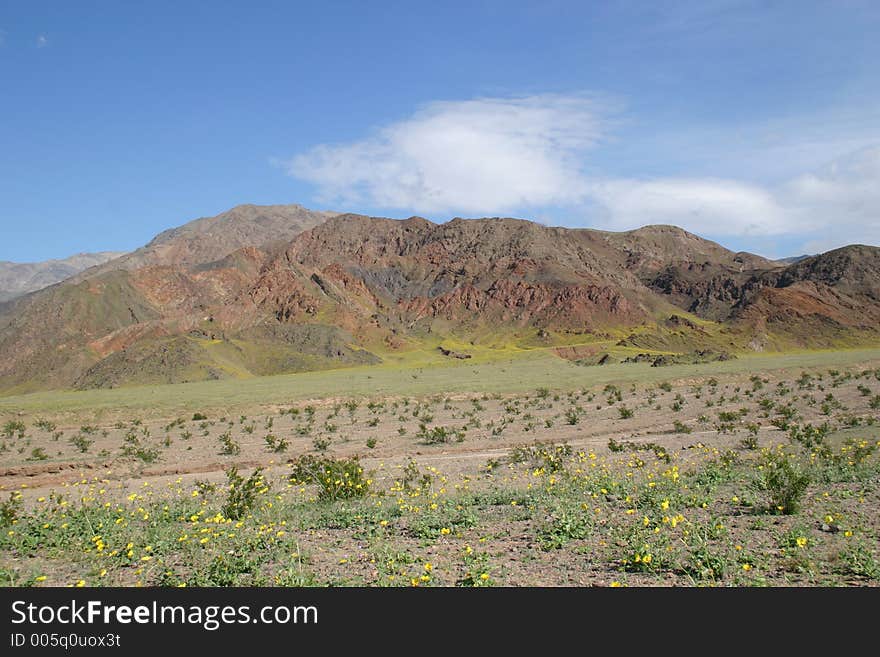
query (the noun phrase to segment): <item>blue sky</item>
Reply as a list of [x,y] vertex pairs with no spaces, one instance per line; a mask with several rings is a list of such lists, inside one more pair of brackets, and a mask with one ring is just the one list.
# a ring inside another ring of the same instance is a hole
[[84,251],[133,249],[166,228],[243,203],[299,203],[309,207],[401,217],[419,214],[441,222],[455,216],[517,216],[559,225],[625,229],[648,223],[675,223],[730,246],[775,256],[824,250],[849,242],[880,244],[880,5],[876,2],[751,2],[712,0],[701,2],[215,2],[53,2],[4,0],[0,13],[0,260],[39,260]]

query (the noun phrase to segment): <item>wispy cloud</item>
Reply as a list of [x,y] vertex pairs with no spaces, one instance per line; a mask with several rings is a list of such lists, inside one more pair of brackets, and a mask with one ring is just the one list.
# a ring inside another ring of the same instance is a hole
[[[871,144],[870,130],[860,135],[851,122],[839,137],[819,139],[805,132],[802,138],[773,129],[764,143],[753,141],[755,153],[734,155],[743,170],[743,176],[692,175],[653,177],[603,175],[594,156],[596,146],[610,138],[615,118],[612,104],[586,96],[539,95],[519,98],[487,98],[465,101],[431,103],[406,119],[379,129],[374,136],[348,144],[320,145],[291,159],[285,164],[290,175],[314,184],[321,203],[356,208],[364,205],[416,213],[479,216],[518,213],[522,216],[542,215],[547,207],[563,208],[567,225],[627,229],[651,223],[672,223],[706,236],[757,238],[772,236],[792,237],[806,249],[814,251],[856,241],[880,244],[880,146]],[[751,180],[745,164],[763,149],[767,158],[780,160],[783,177],[763,176],[764,182]],[[697,145],[692,135],[682,134],[679,147],[699,151],[697,161],[705,160],[711,147]],[[814,166],[823,152],[842,147],[853,149],[823,166]],[[800,171],[794,168],[791,159],[801,159]],[[788,129],[804,123],[792,121]],[[725,149],[715,155],[724,159]]]
[[598,222],[604,227],[620,230],[634,228],[647,224],[674,224],[697,233],[720,235],[751,236],[778,235],[797,229],[795,218],[780,205],[774,195],[759,187],[735,181],[719,179],[662,178],[646,180],[607,180],[590,185],[590,195],[600,208]]
[[820,251],[854,242],[880,244],[880,144],[876,144],[858,150],[836,159],[816,171],[804,174],[789,181],[780,191],[780,195],[787,202],[805,230],[811,237],[805,246],[808,251]]
[[430,103],[406,120],[381,128],[374,137],[348,144],[319,146],[292,159],[287,166],[291,175],[315,184],[323,201],[331,203],[365,203],[382,207],[433,212],[498,213],[544,205],[562,205],[578,203],[587,189],[581,167],[585,154],[605,135],[604,103],[582,96],[541,95],[519,98],[486,98],[466,101]]
[[43,48],[48,46],[49,42],[48,38],[45,34],[41,34],[37,36],[35,43],[37,48]]
[[880,245],[880,145],[874,144],[842,155],[821,166],[774,184],[763,185],[730,179],[712,178],[692,178],[610,179],[588,183],[588,196],[597,207],[588,220],[590,225],[618,230],[629,229],[651,223],[671,223],[705,236],[749,238],[790,237],[804,252],[818,252],[856,242]]

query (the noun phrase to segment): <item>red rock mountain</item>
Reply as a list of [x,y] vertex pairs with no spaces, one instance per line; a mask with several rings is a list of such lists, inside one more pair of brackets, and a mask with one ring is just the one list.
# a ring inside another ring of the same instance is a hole
[[0,389],[21,390],[63,386],[92,387],[253,375],[375,363],[392,351],[434,348],[446,338],[482,346],[514,344],[524,347],[583,344],[624,349],[644,347],[662,352],[681,351],[700,345],[734,350],[834,345],[838,340],[877,340],[880,313],[880,249],[855,245],[785,266],[748,253],[736,253],[673,226],[651,226],[622,233],[547,227],[524,220],[495,218],[434,223],[418,217],[401,220],[310,212],[298,206],[245,206],[163,233],[142,249],[87,271],[72,280],[0,306]]

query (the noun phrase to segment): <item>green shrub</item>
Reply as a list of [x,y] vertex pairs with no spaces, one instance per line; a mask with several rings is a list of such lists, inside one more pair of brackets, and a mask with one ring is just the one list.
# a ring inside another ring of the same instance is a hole
[[640,526],[633,526],[621,531],[617,539],[614,543],[616,552],[620,555],[614,560],[621,571],[632,572],[655,572],[663,570],[667,567],[668,539],[663,533],[656,534],[647,529]]
[[755,450],[759,447],[759,443],[756,435],[751,434],[743,438],[740,442],[740,447],[745,450]]
[[464,441],[464,435],[462,431],[458,431],[450,427],[440,426],[428,427],[425,423],[421,423],[419,431],[415,436],[420,439],[426,444],[435,444],[448,443],[455,439],[457,443]]
[[827,422],[814,428],[810,423],[802,427],[795,425],[791,425],[789,429],[789,438],[794,443],[798,443],[811,450],[816,449],[827,451],[829,448],[825,440],[826,436],[830,433],[831,429]]
[[357,457],[345,459],[338,459],[306,455],[299,458],[293,465],[289,481],[294,484],[317,484],[319,488],[319,499],[329,501],[362,497],[367,495],[371,482],[365,475]]
[[509,453],[508,458],[511,463],[527,463],[532,468],[542,467],[549,472],[557,472],[565,469],[565,463],[572,453],[572,447],[565,443],[555,445],[537,442],[531,445],[521,445],[513,447]]
[[730,566],[723,553],[706,541],[695,541],[688,553],[686,561],[680,567],[682,572],[697,581],[718,581],[723,579]]
[[40,447],[37,447],[32,450],[31,455],[27,460],[34,461],[39,461],[48,459],[48,456],[44,449]]
[[54,432],[57,428],[55,423],[44,419],[39,419],[35,421],[34,426],[39,429],[50,433]]
[[255,506],[258,493],[267,487],[262,476],[262,468],[258,468],[246,479],[239,474],[235,466],[226,471],[227,483],[227,495],[222,510],[223,516],[230,519],[237,520],[243,517]]
[[17,434],[20,439],[24,438],[26,427],[23,422],[15,420],[10,420],[3,425],[1,434],[7,438],[12,439]]
[[797,513],[810,483],[810,477],[806,470],[791,459],[784,453],[780,451],[768,453],[765,457],[757,479],[757,488],[768,496],[767,511],[774,514],[782,514],[789,515]]
[[231,433],[228,431],[219,436],[219,438],[221,445],[220,453],[224,455],[236,455],[240,453],[241,449],[239,444],[232,438]]
[[70,438],[69,442],[76,447],[82,453],[86,453],[94,442],[86,436],[81,433],[79,433],[74,436]]
[[287,439],[278,437],[273,434],[268,434],[263,438],[268,450],[277,453],[281,453],[285,451],[289,445],[289,441]]
[[22,493],[14,491],[9,494],[8,500],[0,503],[0,527],[7,527],[12,525],[17,519],[23,503]]
[[152,463],[158,460],[160,454],[158,448],[150,448],[141,446],[134,451],[134,456],[145,463]]
[[608,442],[608,447],[611,452],[619,453],[622,452],[632,452],[649,451],[653,452],[658,459],[667,463],[671,462],[671,457],[667,450],[662,446],[652,442],[637,443],[626,441],[617,441],[611,437]]

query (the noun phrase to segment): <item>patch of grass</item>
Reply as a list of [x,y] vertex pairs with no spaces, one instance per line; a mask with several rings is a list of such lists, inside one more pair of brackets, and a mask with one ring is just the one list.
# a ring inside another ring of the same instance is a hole
[[880,581],[880,563],[869,545],[863,541],[855,541],[840,551],[838,555],[838,572],[848,576],[853,576],[873,581]]
[[560,504],[550,512],[549,517],[537,528],[537,538],[541,549],[546,550],[560,549],[573,540],[585,539],[590,533],[592,528],[591,517],[578,505],[566,505]]

